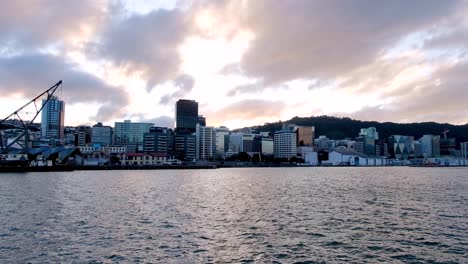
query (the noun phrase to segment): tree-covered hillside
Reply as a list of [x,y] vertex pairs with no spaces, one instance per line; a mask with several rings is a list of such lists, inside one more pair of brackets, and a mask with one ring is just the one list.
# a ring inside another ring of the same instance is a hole
[[335,139],[353,138],[357,137],[361,128],[374,127],[377,129],[380,139],[386,139],[392,135],[406,135],[413,136],[418,139],[425,134],[441,135],[447,129],[451,131],[446,136],[456,138],[458,142],[468,142],[468,124],[462,125],[442,124],[433,122],[415,123],[396,123],[388,122],[382,123],[374,121],[365,121],[355,120],[348,118],[342,118],[327,116],[320,116],[316,117],[295,117],[287,121],[272,123],[266,123],[265,125],[253,127],[258,131],[268,131],[273,132],[281,129],[284,123],[290,123],[302,126],[315,126],[315,136],[325,135],[330,138]]

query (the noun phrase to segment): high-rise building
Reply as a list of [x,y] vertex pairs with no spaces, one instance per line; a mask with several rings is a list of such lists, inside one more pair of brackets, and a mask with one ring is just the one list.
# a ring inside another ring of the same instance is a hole
[[414,157],[417,158],[422,158],[424,157],[423,152],[423,148],[421,143],[418,139],[417,141],[414,141]]
[[149,132],[149,129],[155,124],[149,123],[133,123],[129,120],[125,120],[124,122],[115,122],[114,137],[114,144],[118,146],[123,146],[127,147],[127,151],[131,152],[139,150],[143,150],[144,133]]
[[262,135],[257,135],[254,137],[253,148],[253,152],[256,153],[260,153],[263,155],[272,155],[274,154],[273,143],[273,139],[267,136],[263,136],[266,134]]
[[375,127],[371,127],[367,128],[362,128],[360,131],[359,136],[374,138],[372,139],[377,140],[379,139],[379,137],[378,133]]
[[214,127],[207,127],[197,124],[196,127],[196,160],[212,160],[215,158],[216,146],[216,135]]
[[274,157],[277,158],[287,158],[287,159],[298,156],[297,155],[297,136],[296,132],[289,129],[284,129],[279,131],[275,132],[274,137]]
[[424,135],[423,137],[418,140],[421,142],[422,148],[422,153],[423,157],[427,158],[436,157],[440,157],[440,136],[428,135]]
[[360,131],[359,136],[360,137],[356,138],[356,142],[362,142],[363,144],[363,151],[357,151],[363,153],[369,156],[375,156],[376,154],[376,147],[375,143],[379,138],[378,133],[375,127],[370,127],[368,128],[362,128]]
[[86,126],[83,125],[76,127],[74,132],[75,140],[74,145],[77,146],[85,146],[90,143],[91,143],[92,128],[90,126]]
[[112,145],[113,131],[112,127],[108,126],[104,126],[101,122],[98,123],[92,127],[92,130],[91,143],[102,146],[103,147]]
[[189,161],[194,161],[196,157],[196,135],[192,134],[175,134],[174,137],[174,155],[177,159]]
[[390,158],[403,159],[407,159],[411,157],[414,157],[414,138],[415,137],[411,136],[393,135],[395,136],[390,136],[388,141],[389,149],[389,154]]
[[48,139],[54,139],[59,140],[63,139],[64,135],[64,119],[65,105],[64,101],[58,99],[57,97],[53,96],[47,103],[45,99],[42,102],[42,106],[43,104],[41,123],[42,137]]
[[312,147],[314,143],[315,129],[315,127],[313,126],[297,126],[296,133],[297,131],[297,138],[298,142],[297,145],[300,146],[305,146]]
[[219,159],[225,159],[225,154],[227,150],[226,147],[226,136],[230,135],[229,134],[229,129],[225,127],[215,128],[216,138],[216,158]]
[[375,144],[376,150],[376,156],[381,157],[388,157],[388,144],[383,140],[377,140]]
[[461,143],[461,154],[462,158],[467,159],[468,159],[468,142],[463,142],[465,143]]
[[320,136],[314,140],[314,142],[320,152],[322,150],[332,151],[334,150],[336,145],[336,141],[334,140],[332,140],[323,135]]
[[254,147],[254,137],[256,137],[252,134],[243,134],[242,139],[242,146],[243,152],[245,152],[251,154],[257,152],[259,151],[257,150],[255,150]]
[[196,132],[196,126],[199,120],[198,111],[198,103],[193,100],[189,100],[181,99],[176,102],[176,133],[186,133],[188,134]]
[[445,156],[453,155],[456,151],[456,139],[454,138],[447,138],[443,137],[445,138],[440,139],[440,155]]
[[230,133],[232,134],[226,136],[225,139],[227,138],[226,142],[225,143],[227,146],[226,156],[229,157],[235,154],[237,154],[241,152],[243,152],[243,139],[242,141],[243,134],[241,133]]
[[144,141],[143,146],[144,152],[153,153],[163,153],[167,155],[168,154],[169,146],[169,132],[168,128],[160,127],[151,127],[149,131],[149,132],[144,133]]
[[202,126],[206,126],[206,118],[202,115],[198,115],[198,119],[197,123],[201,125]]

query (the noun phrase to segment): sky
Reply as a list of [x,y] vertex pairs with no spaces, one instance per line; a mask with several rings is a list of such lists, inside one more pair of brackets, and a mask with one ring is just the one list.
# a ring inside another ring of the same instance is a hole
[[0,118],[5,117],[23,104],[60,80],[64,83],[58,95],[66,102],[65,125],[90,125],[100,122],[111,125],[115,122],[128,119],[174,127],[174,103],[181,98],[199,101],[199,113],[206,117],[208,125],[236,128],[286,120],[296,116],[334,115],[364,120],[403,122],[417,122],[430,121],[468,124],[468,0],[398,0],[386,1],[364,0],[332,0],[320,1],[298,0],[76,0],[8,0],[2,2],[0,13]]

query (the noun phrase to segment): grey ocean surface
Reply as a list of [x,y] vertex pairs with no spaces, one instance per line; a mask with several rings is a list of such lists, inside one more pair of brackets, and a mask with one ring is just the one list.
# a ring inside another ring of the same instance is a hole
[[0,174],[0,263],[138,263],[240,263],[244,262],[267,263],[277,262],[286,263],[468,263],[468,168],[400,168],[280,168],[156,171],[85,171],[49,173]]

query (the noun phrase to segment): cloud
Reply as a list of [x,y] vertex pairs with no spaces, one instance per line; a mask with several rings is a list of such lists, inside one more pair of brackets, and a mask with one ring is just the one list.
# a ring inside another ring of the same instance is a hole
[[259,1],[248,1],[247,16],[245,20],[245,26],[251,29],[255,36],[242,60],[241,65],[248,75],[257,78],[263,78],[266,84],[283,82],[300,78],[311,78],[327,79],[339,77],[355,69],[372,63],[386,51],[408,34],[435,25],[455,10],[459,2],[454,0],[444,1],[435,0],[415,1],[398,0],[392,1],[353,0],[347,1],[332,0],[328,1],[310,1],[306,0],[290,1]]
[[173,128],[174,126],[175,120],[173,117],[165,116],[161,116],[159,117],[158,117],[150,119],[146,119],[142,122],[145,122],[154,123],[156,126]]
[[352,117],[368,120],[391,121],[399,122],[424,121],[452,122],[458,124],[463,124],[468,123],[468,110],[467,106],[468,98],[468,89],[465,88],[468,81],[468,61],[464,61],[456,64],[440,68],[432,74],[431,78],[415,83],[400,87],[398,90],[388,94],[389,103],[380,105],[373,107],[367,107],[359,111],[352,113]]
[[51,44],[64,43],[69,43],[77,40],[93,31],[105,18],[107,10],[107,1],[99,0],[72,0],[65,2],[61,0],[24,0],[20,1],[2,1],[0,12],[0,47],[6,45],[14,47],[15,51],[22,50],[27,50],[43,48]]
[[173,84],[178,90],[170,94],[165,95],[160,99],[160,103],[163,104],[167,105],[168,104],[173,103],[173,101],[181,98],[191,91],[195,83],[195,81],[193,77],[189,75],[185,74],[183,74],[176,78],[173,82]]
[[259,82],[250,83],[237,86],[232,89],[228,91],[227,95],[231,97],[244,93],[248,93],[257,92],[263,90],[263,84],[260,80]]
[[129,102],[128,95],[119,88],[107,84],[100,79],[93,75],[77,70],[75,65],[69,61],[64,61],[62,57],[40,54],[25,54],[11,57],[0,57],[0,89],[0,93],[4,94],[21,93],[24,98],[32,98],[60,80],[63,80],[63,98],[66,102],[71,104],[78,103],[96,103],[101,104],[97,114],[94,118],[101,121],[107,121],[121,114]]
[[169,10],[159,9],[143,15],[134,14],[128,17],[116,19],[109,24],[108,28],[104,31],[100,37],[100,41],[89,44],[88,51],[92,53],[97,58],[104,58],[112,62],[116,65],[124,68],[131,72],[141,73],[143,78],[147,81],[147,89],[151,90],[155,85],[176,79],[181,74],[180,69],[181,59],[179,53],[178,48],[183,42],[191,27],[190,23],[191,19],[190,15],[179,9]]

